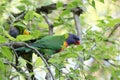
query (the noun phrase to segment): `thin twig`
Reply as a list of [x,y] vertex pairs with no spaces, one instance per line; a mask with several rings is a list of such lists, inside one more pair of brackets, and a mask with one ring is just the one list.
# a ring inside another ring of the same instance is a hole
[[[49,28],[49,35],[53,35],[53,28],[54,28],[52,21],[49,19],[48,15],[47,15],[48,13],[47,12],[43,12],[43,14],[42,15],[48,25],[48,28]],[[46,78],[46,80],[50,80],[51,79],[51,76],[52,76],[53,80],[54,80],[54,76],[53,75],[51,75],[51,71],[49,71],[49,73],[47,73],[45,78]],[[48,11],[49,12],[49,11]],[[50,75],[51,75],[51,76]]]
[[25,44],[25,46],[35,51],[41,58],[45,64],[48,70],[51,75],[52,79],[55,80],[54,75],[53,77],[52,71],[51,71],[49,66],[46,60],[43,56],[37,49],[33,47],[28,45],[29,44]]
[[120,27],[120,23],[119,23],[117,24],[116,24],[111,32],[108,36],[108,38],[110,38],[118,27]]
[[59,71],[58,80],[60,80],[61,75],[60,77],[62,71],[54,64],[51,63],[51,65],[55,67],[55,69],[57,69]]
[[2,46],[10,46],[17,47],[21,47],[25,46],[24,42],[6,42],[8,43],[0,44],[0,48]]
[[110,62],[109,59],[105,59],[103,60],[107,62],[114,67],[119,68],[120,65],[116,65],[116,64]]
[[25,12],[20,13],[16,18],[15,16],[15,19],[11,22],[10,27],[12,27],[15,21],[19,20],[21,18],[25,15]]
[[5,64],[9,64],[10,65],[14,68],[15,68],[17,72],[21,73],[25,78],[27,80],[31,80],[30,76],[28,76],[25,72],[25,71],[18,67],[14,64],[10,62],[6,59],[6,60]]
[[53,35],[53,26],[54,28],[52,21],[51,21],[46,13],[44,13],[43,16],[45,20],[49,27],[49,34],[52,35]]
[[[55,80],[54,75],[53,77],[52,71],[51,71],[49,66],[46,60],[40,52],[35,48],[26,43],[22,42],[12,42],[10,43],[0,44],[0,48],[2,46],[9,46],[16,45],[22,47],[26,46],[27,47],[35,51],[37,55],[39,55],[45,64],[47,68],[47,69],[49,72],[53,80]],[[15,68],[16,68],[16,67],[15,66]]]
[[15,50],[13,46],[10,46],[10,47],[14,53],[15,55],[15,65],[18,66],[19,64],[18,57],[19,59],[19,57]]

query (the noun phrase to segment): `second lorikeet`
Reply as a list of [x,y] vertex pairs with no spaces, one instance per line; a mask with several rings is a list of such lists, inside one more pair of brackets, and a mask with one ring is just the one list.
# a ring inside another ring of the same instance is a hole
[[[25,25],[19,24],[15,24],[14,26],[9,29],[9,34],[13,37],[15,38],[19,35],[28,35],[31,33],[26,29]],[[32,62],[32,52],[29,52],[25,54],[22,52],[18,53],[19,52],[15,52],[17,53],[16,59],[16,66],[18,66],[18,62],[19,64],[18,60],[19,55],[20,56],[26,60],[27,60],[26,66],[27,66],[29,72],[33,72],[33,69],[31,68],[33,68],[31,64],[28,62]],[[35,79],[34,75],[31,76],[32,80]],[[19,48],[15,46],[14,46],[14,48]],[[18,57],[17,57],[17,56],[18,56]]]
[[26,29],[25,25],[19,24],[15,24],[13,25],[15,26],[10,28],[9,33],[12,37],[16,38],[17,36],[21,34],[22,36],[22,34],[25,35],[29,35],[31,33]]

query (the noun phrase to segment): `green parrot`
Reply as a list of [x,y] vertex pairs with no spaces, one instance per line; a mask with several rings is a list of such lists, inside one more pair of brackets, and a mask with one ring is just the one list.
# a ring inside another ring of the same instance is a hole
[[[80,43],[79,39],[76,35],[72,34],[64,34],[66,35],[52,36],[47,36],[41,39],[36,40],[35,42],[30,44],[30,46],[31,46],[39,50],[39,53],[40,51],[47,60],[48,60],[51,55],[59,52],[63,50],[65,50],[63,49],[72,44],[79,45]],[[15,49],[17,52],[23,52],[28,53],[32,51],[32,50],[26,47],[22,47]]]
[[[31,33],[26,29],[25,25],[19,23],[15,23],[17,24],[13,24],[15,25],[9,29],[9,35],[10,35],[15,38],[19,35],[28,35]],[[33,72],[33,69],[31,68],[33,68],[31,64],[28,62],[32,62],[32,52],[29,52],[24,54],[24,52],[19,52],[21,53],[17,52],[15,53],[17,53],[16,58],[16,65],[17,67],[19,63],[18,58],[20,56],[26,60],[27,60],[26,65],[28,69],[29,72]],[[32,75],[31,78],[34,79],[35,79],[34,75]],[[14,48],[18,48],[18,46],[14,46]],[[34,41],[33,39],[32,41]],[[30,42],[31,42],[31,41],[30,40]]]
[[[39,49],[40,54],[41,52],[47,61],[50,57],[50,56],[63,50],[68,46],[72,44],[79,45],[80,43],[78,36],[77,36],[73,34],[64,34],[66,35],[51,36],[46,36],[33,42],[34,43],[30,43],[29,45],[37,49],[38,51]],[[32,58],[33,50],[29,49],[31,48],[23,47],[18,47],[20,48],[15,48],[16,53],[17,51],[18,56],[20,56],[26,60],[27,60],[27,64],[26,65],[28,69],[29,72],[33,72],[33,67],[30,63],[32,62]],[[31,78],[34,79],[34,75],[32,75]]]
[[[29,45],[37,49],[37,51],[38,49],[40,53],[43,54],[44,58],[48,61],[51,56],[52,55],[61,51],[68,46],[73,44],[78,45],[80,44],[80,41],[78,40],[80,40],[76,35],[72,34],[64,34],[66,35],[52,36],[46,36],[41,39],[39,39],[34,42],[30,44]],[[16,48],[15,51],[21,55],[22,55],[23,58],[26,59],[31,62],[31,58],[29,57],[32,57],[32,53],[33,53],[31,49],[26,47],[19,47],[21,48]],[[27,63],[27,67],[30,73],[31,72],[33,71],[33,66],[31,64]],[[28,58],[27,59],[25,55],[27,55]],[[32,75],[32,80],[34,78]]]
[[17,36],[21,34],[22,36],[22,34],[25,35],[29,35],[31,33],[26,29],[25,25],[19,23],[15,23],[17,24],[13,24],[15,25],[9,29],[9,33],[12,37],[16,38]]

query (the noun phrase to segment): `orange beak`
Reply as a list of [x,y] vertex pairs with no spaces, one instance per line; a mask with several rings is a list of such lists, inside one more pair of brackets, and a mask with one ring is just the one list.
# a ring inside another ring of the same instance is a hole
[[29,31],[25,29],[23,32],[24,35],[29,35],[31,33]]
[[79,45],[80,43],[80,41],[76,41],[76,43],[74,44]]

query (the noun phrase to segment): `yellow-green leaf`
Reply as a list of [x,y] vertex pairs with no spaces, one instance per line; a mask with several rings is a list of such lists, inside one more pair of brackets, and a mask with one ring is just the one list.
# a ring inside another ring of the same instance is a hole
[[14,39],[13,37],[9,35],[7,31],[4,31],[4,35],[10,39],[10,40],[15,41],[15,37]]
[[34,37],[31,35],[19,35],[18,37],[17,35],[16,41],[26,41],[32,39]]
[[58,7],[56,8],[63,7],[63,3],[59,1],[58,1],[56,6]]
[[2,48],[1,46],[1,51],[4,57],[5,57],[9,60],[11,61],[12,60],[12,56],[13,56],[9,48],[10,47],[4,46]]
[[[0,63],[0,73],[4,73],[5,71],[5,66],[3,62],[1,60]],[[3,80],[1,78],[3,77],[0,77],[0,80]]]
[[95,9],[96,7],[95,6],[95,2],[96,1],[92,0],[92,4],[91,4]]
[[25,16],[25,18],[24,16],[25,20],[32,20],[34,16],[34,11],[28,11]]
[[6,41],[5,37],[0,35],[0,43],[5,43]]
[[100,0],[100,2],[104,3],[104,0]]
[[33,38],[37,38],[41,36],[43,34],[38,30],[36,30],[32,32],[31,35],[35,37]]

